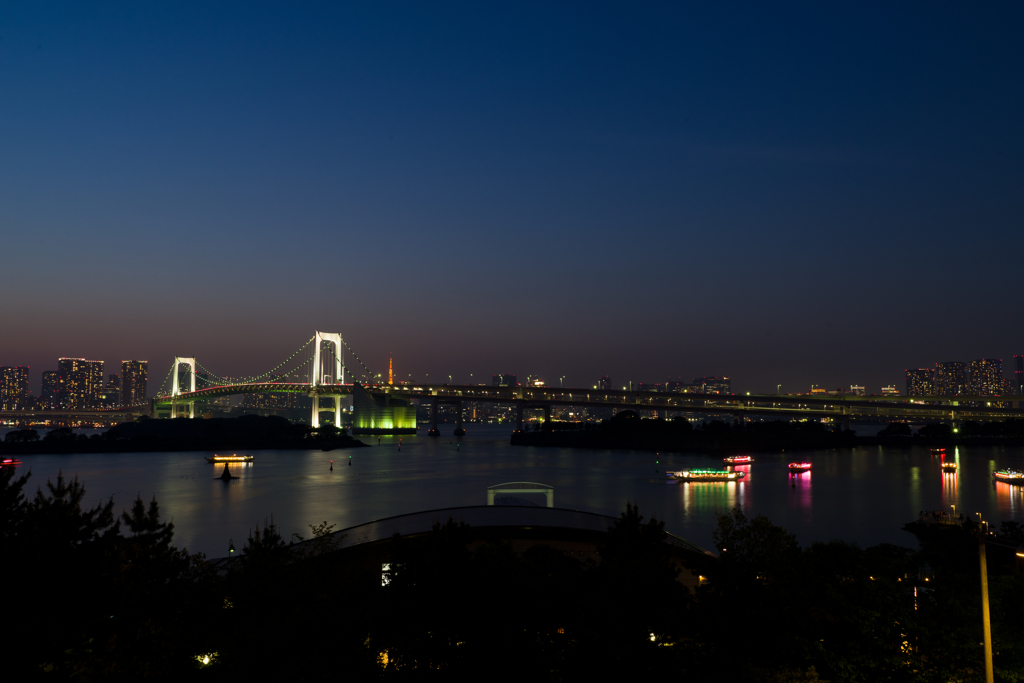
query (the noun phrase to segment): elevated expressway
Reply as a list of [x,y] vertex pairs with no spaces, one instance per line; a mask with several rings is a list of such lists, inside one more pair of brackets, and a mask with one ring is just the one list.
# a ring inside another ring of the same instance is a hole
[[144,405],[129,407],[91,410],[81,409],[60,409],[0,411],[0,421],[13,421],[21,423],[60,422],[65,421],[105,423],[130,421],[141,415],[150,413],[150,407],[148,403]]
[[[854,419],[905,420],[958,423],[965,420],[1003,420],[1009,418],[1024,418],[1022,396],[982,397],[961,396],[943,397],[891,397],[679,394],[618,390],[597,390],[545,387],[497,387],[482,385],[455,385],[405,384],[401,385],[366,385],[361,388],[372,393],[385,393],[397,398],[414,399],[431,403],[434,422],[432,431],[436,431],[436,408],[439,403],[489,402],[509,404],[518,407],[518,427],[522,429],[522,412],[524,408],[544,408],[548,418],[552,406],[604,407],[684,413],[724,414],[750,418],[767,417],[830,418],[842,424]],[[253,393],[298,393],[319,398],[350,395],[358,385],[347,384],[269,383],[217,386],[154,399],[154,410],[171,407],[171,414],[179,414],[180,409],[194,402],[230,395]]]

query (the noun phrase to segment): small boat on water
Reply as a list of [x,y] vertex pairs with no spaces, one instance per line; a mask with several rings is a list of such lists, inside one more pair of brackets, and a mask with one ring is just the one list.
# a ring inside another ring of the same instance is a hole
[[19,460],[11,458],[4,458],[0,463],[0,467],[9,466],[14,467],[23,463]]
[[1009,469],[994,471],[992,476],[998,481],[1013,484],[1024,484],[1024,471]]
[[752,456],[731,456],[723,459],[724,462],[731,464],[744,464],[753,462]]
[[946,448],[931,448],[930,450],[932,454],[941,454],[945,453]]
[[210,463],[218,464],[216,463],[242,462],[253,462],[255,456],[249,455],[241,455],[234,454],[230,455],[216,455],[204,458]]
[[943,462],[941,465],[942,470],[946,472],[957,472],[957,465],[955,461],[951,461],[949,462]]
[[792,472],[796,472],[809,471],[812,466],[810,462],[793,462],[788,464],[788,469]]
[[704,481],[736,481],[746,476],[746,472],[739,472],[724,470],[700,469],[692,470],[670,471],[665,474],[670,477],[677,480],[697,482]]

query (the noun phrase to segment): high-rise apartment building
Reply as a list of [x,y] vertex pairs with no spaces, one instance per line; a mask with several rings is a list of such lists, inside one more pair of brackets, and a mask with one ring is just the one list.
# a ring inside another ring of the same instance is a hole
[[973,395],[984,396],[1000,395],[1003,390],[1002,363],[1001,359],[978,359],[970,362],[969,368],[970,372],[968,393]]
[[936,395],[947,396],[956,396],[965,393],[967,389],[967,367],[965,363],[957,361],[937,362],[934,371],[934,389]]
[[613,383],[609,375],[605,375],[599,379],[597,383],[596,388],[600,390],[608,391],[613,389]]
[[59,408],[60,402],[60,384],[58,371],[44,371],[42,375],[40,399],[40,407],[46,409],[54,409]]
[[27,408],[29,393],[28,389],[29,377],[29,366],[15,366],[13,367],[0,367],[0,410],[21,410]]
[[1015,355],[1014,357],[1016,366],[1014,374],[1014,387],[1016,395],[1024,395],[1024,355]]
[[101,401],[100,395],[103,388],[103,361],[94,361],[78,358],[59,358],[58,362],[59,384],[59,400],[62,408],[75,409],[90,409],[98,406]]
[[123,360],[121,366],[121,406],[126,407],[140,405],[148,399],[147,391],[148,373],[148,361],[141,360]]
[[934,395],[934,375],[932,370],[928,368],[920,368],[918,369],[908,369],[905,371],[907,396],[927,396]]

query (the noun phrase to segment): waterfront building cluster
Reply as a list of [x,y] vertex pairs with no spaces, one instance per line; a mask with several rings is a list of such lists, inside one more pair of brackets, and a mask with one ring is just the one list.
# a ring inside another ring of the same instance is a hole
[[973,360],[968,363],[960,361],[949,361],[936,363],[934,368],[905,369],[906,396],[987,396],[1020,395],[1022,388],[1021,383],[1024,378],[1024,356],[1014,356],[1017,367],[1013,379],[1004,378],[1002,360],[986,358]]
[[144,404],[148,399],[148,360],[122,360],[120,373],[113,373],[104,378],[104,361],[64,357],[57,360],[58,370],[42,371],[40,396],[36,396],[29,390],[30,370],[28,366],[0,367],[0,410],[8,411],[27,410],[92,410],[108,408],[131,407]]

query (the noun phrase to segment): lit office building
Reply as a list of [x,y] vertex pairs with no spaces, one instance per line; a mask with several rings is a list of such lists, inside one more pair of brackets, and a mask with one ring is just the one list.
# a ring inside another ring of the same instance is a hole
[[730,395],[732,394],[730,377],[707,376],[699,378],[695,378],[692,385],[702,387],[701,393],[707,394]]
[[123,360],[121,366],[121,398],[120,403],[123,407],[136,406],[147,402],[148,361],[132,360]]
[[981,396],[1001,395],[1003,388],[1002,363],[1001,359],[978,359],[970,362],[969,394]]
[[504,374],[492,376],[492,386],[497,387],[518,387],[517,376],[509,373],[502,373]]
[[103,361],[94,361],[78,358],[59,358],[58,362],[59,384],[59,403],[62,408],[73,409],[87,409],[97,407],[101,401],[100,396],[103,389]]
[[936,395],[947,396],[957,396],[966,392],[967,382],[967,367],[965,363],[957,361],[936,363],[934,374],[934,386]]
[[851,385],[850,388],[849,393],[854,396],[865,396],[865,386]]
[[932,370],[927,368],[920,368],[918,369],[908,369],[905,371],[907,396],[927,396],[934,395],[934,375]]
[[899,389],[892,385],[881,387],[881,394],[884,396],[899,396]]
[[0,410],[21,410],[27,408],[28,399],[29,367],[25,366],[16,366],[12,367],[0,367]]
[[1014,358],[1016,367],[1014,375],[1014,390],[1017,395],[1024,395],[1024,356],[1020,355],[1015,355]]
[[611,379],[609,375],[605,375],[599,379],[596,388],[601,390],[608,391],[613,389],[613,384]]

